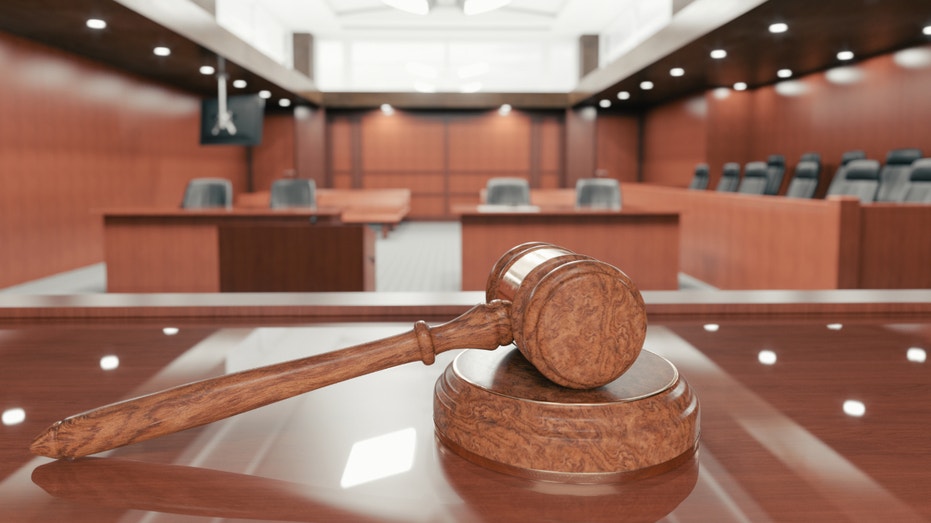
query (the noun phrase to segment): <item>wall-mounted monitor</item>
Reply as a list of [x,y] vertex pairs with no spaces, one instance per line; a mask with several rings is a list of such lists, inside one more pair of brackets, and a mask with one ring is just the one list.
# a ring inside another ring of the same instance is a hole
[[257,145],[261,143],[263,126],[265,100],[257,95],[238,95],[227,97],[226,103],[230,118],[228,123],[220,118],[218,98],[202,100],[200,140],[201,145]]

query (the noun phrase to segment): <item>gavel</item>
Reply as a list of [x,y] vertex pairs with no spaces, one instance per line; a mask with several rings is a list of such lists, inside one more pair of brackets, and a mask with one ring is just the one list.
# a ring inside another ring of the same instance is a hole
[[638,357],[646,334],[645,305],[637,287],[621,270],[609,264],[548,243],[535,242],[518,245],[507,252],[496,262],[486,285],[486,303],[478,305],[449,322],[432,327],[420,320],[406,333],[326,353],[194,382],[76,414],[55,423],[30,444],[33,453],[54,458],[76,458],[204,425],[342,381],[417,360],[430,366],[436,354],[455,349],[494,349],[513,342],[526,359],[548,379],[561,386],[577,389],[597,388],[612,382],[627,370]]

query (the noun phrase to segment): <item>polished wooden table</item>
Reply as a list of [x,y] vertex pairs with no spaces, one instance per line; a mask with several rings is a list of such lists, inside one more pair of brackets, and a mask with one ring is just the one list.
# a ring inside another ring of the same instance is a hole
[[267,209],[112,209],[103,212],[107,292],[135,293],[142,292],[274,292],[366,291],[375,289],[375,234],[364,224],[340,224],[340,209]]
[[499,210],[485,206],[459,207],[462,241],[462,290],[484,290],[488,273],[498,258],[510,248],[521,243],[536,241],[552,243],[615,265],[633,279],[641,289],[670,290],[678,288],[679,257],[679,218],[676,212],[627,209],[621,211],[583,210],[561,207],[542,207],[527,212]]
[[0,407],[8,424],[0,427],[0,520],[6,522],[180,522],[225,520],[342,522],[663,521],[671,522],[788,521],[929,521],[931,514],[927,485],[931,475],[931,376],[925,357],[931,346],[931,298],[927,291],[729,292],[644,292],[650,321],[645,348],[669,359],[693,387],[701,402],[701,443],[695,458],[664,474],[606,485],[573,485],[522,479],[479,467],[451,453],[435,439],[431,413],[434,381],[457,354],[441,354],[434,365],[411,364],[361,377],[209,425],[71,462],[32,457],[27,450],[31,438],[57,419],[102,404],[198,379],[339,348],[407,330],[415,319],[443,322],[482,300],[482,293],[382,293],[0,296]]

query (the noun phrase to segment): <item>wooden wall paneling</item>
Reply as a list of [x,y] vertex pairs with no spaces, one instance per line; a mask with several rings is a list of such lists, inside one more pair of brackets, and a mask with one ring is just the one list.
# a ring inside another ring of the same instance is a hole
[[565,113],[565,186],[574,187],[578,179],[591,177],[597,167],[596,162],[596,127],[597,111],[594,107],[568,108]]
[[328,141],[326,109],[301,106],[294,109],[295,139],[296,146],[295,157],[295,165],[298,177],[314,180],[318,186],[323,187],[327,186],[327,159]]
[[332,178],[323,186],[330,186],[330,182],[334,188],[351,188],[351,175],[353,166],[352,149],[352,133],[353,119],[348,115],[342,114],[336,115],[331,112],[327,117],[327,128],[328,142],[327,146],[328,168],[328,176]]
[[562,116],[552,116],[547,118],[541,118],[538,123],[540,134],[539,165],[540,169],[539,178],[539,188],[556,188],[564,186],[565,178],[565,131],[565,127]]
[[297,175],[296,160],[296,153],[297,145],[295,141],[296,131],[296,121],[293,115],[273,113],[266,115],[264,122],[262,143],[252,147],[252,191],[266,191],[270,189],[272,182],[283,177]]
[[751,93],[724,89],[705,94],[709,102],[707,120],[707,160],[710,170],[709,189],[714,189],[721,176],[723,165],[728,162],[739,162],[742,166],[751,159],[751,137],[749,123],[752,116],[752,100]]
[[877,204],[860,207],[861,237],[858,254],[860,261],[858,287],[868,289],[895,289],[914,288],[931,289],[931,205],[907,204]]
[[435,172],[442,171],[444,167],[444,122],[442,118],[426,114],[397,111],[388,116],[380,111],[372,111],[362,116],[361,121],[362,166],[365,176],[375,173],[392,172]]
[[639,117],[626,115],[599,115],[596,127],[596,169],[605,170],[608,177],[616,179],[623,183],[638,182],[640,160],[639,155],[640,146],[639,125]]
[[531,118],[526,114],[515,110],[504,116],[493,111],[485,113],[457,115],[449,118],[449,167],[450,173],[473,171],[484,172],[491,174],[521,172],[529,180],[530,169],[531,133]]
[[103,236],[98,216],[91,211],[105,206],[179,204],[181,191],[188,179],[213,171],[207,166],[223,165],[223,174],[241,187],[244,181],[242,155],[229,148],[213,149],[199,145],[200,100],[196,97],[150,83],[71,54],[8,35],[0,35],[0,74],[5,80],[0,86],[0,193],[4,193],[0,214],[0,288],[101,261],[103,257]]
[[680,187],[687,187],[693,175],[696,164],[708,161],[708,100],[704,97],[692,97],[657,108],[643,116],[643,159],[642,172],[643,182],[647,183]]

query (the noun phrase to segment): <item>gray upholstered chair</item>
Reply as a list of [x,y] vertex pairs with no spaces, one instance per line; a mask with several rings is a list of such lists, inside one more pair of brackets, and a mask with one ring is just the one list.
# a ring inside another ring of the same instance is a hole
[[740,182],[740,164],[733,162],[728,162],[723,167],[722,176],[717,183],[715,191],[719,192],[736,192]]
[[745,194],[764,195],[767,187],[769,178],[768,173],[768,167],[766,162],[757,161],[747,163],[744,168],[744,173],[737,190],[738,193]]
[[904,202],[921,203],[931,203],[931,158],[923,158],[912,163],[908,190],[903,200]]
[[231,208],[233,197],[232,185],[229,180],[221,178],[196,178],[189,181],[184,194],[181,207],[187,209],[220,208]]
[[316,188],[315,181],[310,179],[296,178],[283,178],[274,181],[271,186],[269,203],[271,208],[280,208],[301,207],[316,208]]
[[529,183],[526,179],[506,177],[495,178],[489,179],[486,185],[486,190],[485,203],[493,205],[530,205],[530,194]]
[[762,194],[775,195],[779,193],[786,168],[785,165],[785,159],[783,155],[775,154],[769,156],[766,162],[766,184]]
[[842,193],[845,189],[840,186],[846,183],[845,180],[845,174],[847,166],[852,160],[866,159],[866,155],[864,151],[860,150],[852,150],[843,153],[842,155],[840,164],[835,172],[827,191],[827,195],[837,194]]
[[922,158],[922,150],[915,148],[890,150],[887,154],[886,161],[879,174],[879,187],[876,197],[876,202],[903,202],[909,187],[909,177],[912,171],[912,162]]
[[845,167],[843,183],[833,185],[828,195],[844,195],[857,196],[864,203],[874,202],[879,185],[880,164],[877,160],[863,159],[850,161]]
[[688,188],[695,190],[704,190],[708,188],[710,173],[708,165],[704,163],[696,164],[693,177]]
[[576,193],[576,207],[581,208],[587,208],[621,210],[621,192],[618,180],[611,178],[587,178],[577,180],[575,191]]
[[819,184],[821,167],[819,162],[812,160],[802,160],[797,165],[793,177],[790,181],[785,197],[794,198],[803,198],[808,199],[813,198],[817,190]]

